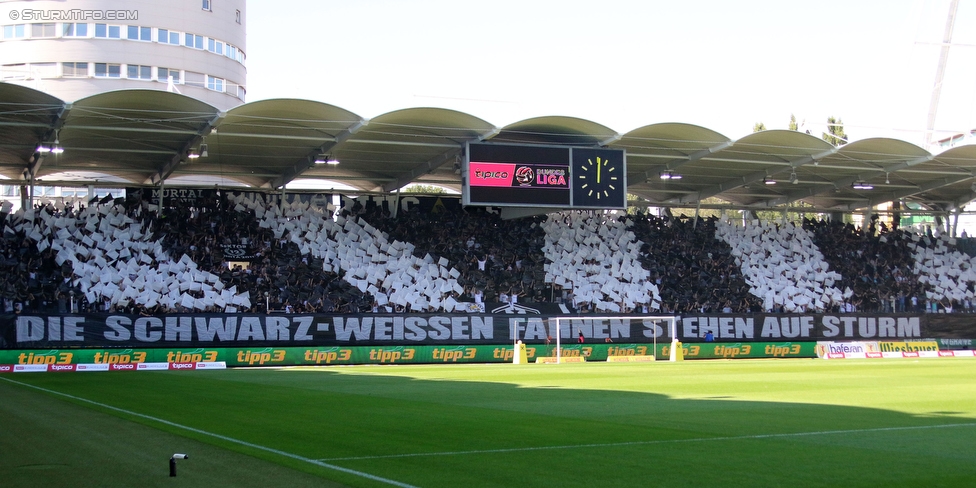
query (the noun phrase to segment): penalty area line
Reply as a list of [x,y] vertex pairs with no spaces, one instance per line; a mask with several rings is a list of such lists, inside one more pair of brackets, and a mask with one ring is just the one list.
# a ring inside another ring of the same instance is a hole
[[714,437],[641,441],[634,441],[611,443],[599,443],[566,445],[492,449],[480,450],[398,454],[367,456],[327,458],[317,460],[320,461],[372,460],[381,459],[419,457],[446,456],[519,452],[572,449],[617,447],[643,445],[654,445],[705,442],[714,441],[754,440],[761,439],[848,434],[856,434],[913,430],[920,430],[961,427],[975,427],[976,423],[956,423],[924,426],[886,427],[880,428],[822,431],[772,434],[762,434],[738,436]]
[[187,431],[211,437],[247,447],[259,450],[333,470],[353,475],[386,484],[403,488],[417,488],[415,486],[363,472],[331,464],[322,460],[311,459],[291,453],[218,434],[187,426],[163,419],[132,411],[61,392],[13,380],[0,376],[0,380],[55,395],[86,403],[110,410],[141,418]]

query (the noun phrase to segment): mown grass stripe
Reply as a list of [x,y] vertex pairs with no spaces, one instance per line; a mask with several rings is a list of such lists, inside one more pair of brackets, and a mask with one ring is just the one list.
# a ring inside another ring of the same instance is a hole
[[759,439],[827,435],[874,433],[881,432],[930,429],[960,427],[975,427],[976,423],[957,423],[949,424],[922,426],[888,427],[880,428],[822,431],[789,433],[748,435],[744,436],[694,438],[688,439],[675,439],[644,441],[637,441],[610,443],[598,443],[552,446],[545,446],[463,451],[397,454],[366,456],[327,458],[316,460],[321,462],[334,461],[386,459],[416,457],[465,455],[519,452],[572,449],[617,447],[639,445],[653,445],[718,441],[753,440]]
[[77,396],[21,382],[0,376],[1,380],[54,395],[60,396],[114,411],[159,423],[173,427],[259,450],[333,470],[342,472],[393,486],[404,488],[418,488],[412,485],[374,475],[360,471],[342,467],[319,460],[311,459],[295,454],[256,444],[226,436],[187,426],[163,419],[131,411]]

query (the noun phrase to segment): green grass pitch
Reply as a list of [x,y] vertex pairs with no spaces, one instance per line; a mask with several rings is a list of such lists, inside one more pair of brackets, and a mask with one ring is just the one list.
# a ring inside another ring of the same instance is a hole
[[[976,360],[943,358],[914,360],[763,360],[662,362],[643,364],[373,366],[180,372],[47,373],[0,375],[0,486],[7,488],[44,486],[153,487],[260,487],[414,486],[418,487],[771,486],[976,486]],[[179,451],[191,457],[178,462],[178,477],[169,478],[168,459]]]

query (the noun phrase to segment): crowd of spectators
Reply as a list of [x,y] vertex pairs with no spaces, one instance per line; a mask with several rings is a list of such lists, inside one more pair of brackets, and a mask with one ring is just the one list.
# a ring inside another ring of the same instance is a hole
[[662,301],[662,312],[679,314],[696,313],[748,313],[761,311],[761,300],[748,292],[749,288],[731,254],[729,245],[715,237],[717,217],[696,220],[683,215],[679,217],[638,214],[625,217],[630,227],[638,238],[644,242],[640,260],[644,267],[650,271],[652,280],[658,284]]
[[[370,311],[373,299],[355,288],[338,273],[324,269],[322,259],[302,253],[297,244],[283,236],[275,237],[270,229],[261,227],[253,212],[237,212],[227,199],[216,199],[194,207],[174,206],[165,208],[157,220],[154,212],[149,212],[147,220],[157,222],[152,227],[154,239],[162,241],[163,247],[171,256],[187,255],[204,271],[216,274],[226,287],[233,287],[250,292],[252,304],[248,311],[259,312],[264,310],[295,313],[322,312],[352,313]],[[242,249],[246,257],[242,259],[224,254],[231,246]]]
[[486,303],[542,303],[552,301],[555,291],[551,284],[545,282],[544,264],[545,259],[541,250],[544,234],[539,225],[546,217],[538,216],[504,221],[499,214],[483,207],[464,207],[456,205],[438,205],[426,210],[417,204],[393,217],[390,211],[379,205],[353,205],[348,215],[358,216],[389,235],[389,239],[412,243],[415,247],[414,254],[419,257],[429,254],[436,259],[446,258],[452,267],[461,273],[457,280],[464,290],[459,300]]
[[[40,251],[36,243],[22,231],[14,231],[9,225],[5,225],[0,244],[0,272],[4,276],[0,293],[0,308],[6,313],[26,311],[67,311],[76,291],[72,285],[73,273],[70,265],[58,266],[54,258],[54,251],[50,248]],[[51,206],[50,210],[57,217],[75,218],[77,211],[70,207],[55,208]],[[6,224],[6,213],[1,221]]]
[[[246,292],[251,299],[235,311],[254,313],[363,313],[388,310],[378,306],[374,294],[352,284],[342,269],[333,269],[321,257],[310,254],[286,234],[277,236],[250,211],[242,211],[224,197],[192,205],[174,204],[155,212],[144,205],[120,210],[147,230],[147,240],[159,242],[163,251],[174,261],[184,256],[203,272],[214,274],[223,286]],[[491,209],[451,205],[414,206],[395,215],[384,205],[355,203],[339,210],[343,218],[360,218],[395,241],[410,243],[413,255],[447,261],[463,291],[452,295],[459,301],[482,303],[558,303],[574,306],[572,291],[552,282],[546,271],[544,216],[505,220]],[[764,311],[763,300],[752,293],[727,243],[715,237],[718,219],[626,214],[618,218],[642,245],[638,259],[661,294],[653,313],[750,313]],[[803,225],[829,264],[842,277],[835,287],[853,290],[841,307],[833,305],[823,311],[900,313],[936,310],[966,312],[976,308],[972,299],[935,293],[936,288],[917,273],[920,250],[937,245],[934,240],[872,221],[866,230],[835,221],[804,220]],[[57,261],[52,236],[28,234],[13,215],[3,214],[3,233],[0,237],[0,309],[6,313],[35,312],[114,312],[136,314],[159,314],[189,311],[184,307],[156,303],[149,306],[130,299],[116,304],[104,296],[89,302],[85,280],[66,262]],[[47,205],[35,207],[51,219],[76,219],[85,211],[85,207]],[[204,311],[221,312],[225,308],[214,304]],[[974,282],[960,284],[972,295]],[[633,312],[651,311],[638,306]],[[155,258],[148,266],[159,265]],[[120,205],[118,201],[101,204]]]
[[[371,311],[372,299],[342,279],[341,273],[323,269],[322,259],[302,254],[296,243],[279,238],[259,226],[253,213],[233,212],[226,200],[216,199],[196,206],[170,206],[158,211],[129,211],[150,233],[148,240],[160,242],[164,251],[175,260],[186,255],[200,271],[216,275],[224,287],[246,291],[251,298],[247,306],[234,308],[240,312],[321,312],[351,313]],[[13,230],[14,217],[3,215],[5,231],[0,241],[1,269],[6,275],[0,297],[4,312],[113,312],[150,315],[189,311],[186,307],[155,304],[148,306],[132,299],[122,303],[113,303],[105,296],[92,301],[86,296],[86,280],[79,280],[68,261],[58,266],[53,247],[40,252],[38,244],[23,229]],[[35,207],[38,213],[42,210],[53,218],[77,218],[84,210],[84,206],[77,209],[47,205]],[[228,246],[246,250],[243,258],[224,255]],[[206,312],[222,312],[225,308],[214,305],[207,308]],[[200,291],[189,290],[188,294],[196,298],[204,298]],[[41,237],[50,244],[54,236]],[[155,260],[149,266],[159,266]]]
[[831,269],[814,243],[810,233],[792,222],[775,222],[753,219],[738,225],[731,221],[719,221],[716,225],[716,236],[730,246],[732,255],[750,288],[750,293],[762,299],[762,309],[767,312],[778,313],[814,313],[828,311],[850,297],[854,292],[849,289],[841,290],[834,285],[842,276]]
[[632,313],[637,310],[643,313],[660,311],[661,299],[657,284],[650,280],[650,274],[641,264],[639,260],[642,244],[633,231],[629,230],[620,212],[567,211],[549,215],[548,220],[542,224],[545,235],[544,250],[548,265],[546,272],[547,279],[566,288],[572,295],[571,302],[576,310],[582,313]]
[[910,246],[914,242],[909,233],[889,227],[875,217],[866,228],[857,228],[853,224],[827,220],[803,219],[803,228],[812,234],[813,240],[832,269],[840,273],[842,277],[836,287],[853,289],[853,295],[842,306],[848,311],[883,312],[888,313],[920,310],[920,305],[924,303],[925,289],[913,270],[915,262]]

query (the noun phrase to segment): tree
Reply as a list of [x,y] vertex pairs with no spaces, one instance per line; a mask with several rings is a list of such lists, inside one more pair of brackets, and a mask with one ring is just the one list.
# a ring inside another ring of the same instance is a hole
[[822,139],[835,146],[840,146],[844,145],[848,142],[848,138],[844,130],[842,119],[831,116],[827,120],[827,132],[823,134]]
[[794,114],[791,114],[790,119],[789,126],[789,130],[793,131],[797,131],[798,130],[798,126],[796,118]]
[[404,193],[438,194],[447,193],[442,187],[432,185],[416,184],[412,184],[402,188]]
[[[805,212],[802,208],[814,208],[811,204],[801,201],[796,201],[789,204],[789,209],[786,214],[786,221],[800,224],[804,218],[823,219],[825,214],[813,212]],[[760,220],[766,222],[781,222],[783,219],[783,210],[760,210],[754,212],[756,217]]]
[[[705,208],[697,209],[693,206],[689,207],[675,207],[671,208],[672,214],[676,216],[684,215],[689,217],[693,217],[698,209],[699,218],[706,219],[712,217],[718,218],[722,216],[723,210],[715,208]],[[709,206],[732,206],[729,202],[715,197],[708,197],[701,201],[702,205]],[[726,209],[725,212],[727,218],[734,220],[742,219],[742,212],[738,210]]]
[[761,122],[756,122],[753,128],[753,133],[757,132],[764,131],[766,130],[765,124]]

